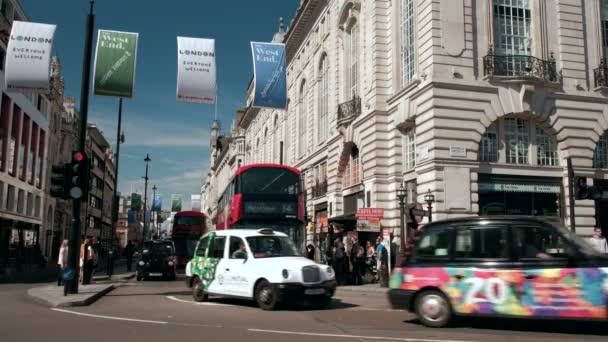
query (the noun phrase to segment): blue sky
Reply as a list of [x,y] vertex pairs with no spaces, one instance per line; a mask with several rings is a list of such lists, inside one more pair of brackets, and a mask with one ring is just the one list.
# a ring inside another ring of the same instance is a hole
[[[95,30],[106,29],[139,33],[139,43],[135,95],[133,99],[124,99],[123,126],[127,140],[121,147],[119,178],[119,191],[143,191],[144,159],[147,152],[151,156],[149,192],[155,183],[163,196],[163,207],[169,206],[171,193],[183,194],[185,208],[189,208],[189,195],[199,193],[204,173],[208,170],[209,154],[209,132],[215,109],[212,105],[177,103],[175,98],[177,59],[177,36],[212,38],[216,39],[217,73],[219,92],[219,107],[218,114],[223,130],[227,131],[238,107],[244,106],[247,86],[252,74],[252,62],[249,41],[270,41],[278,28],[279,17],[284,17],[287,25],[295,13],[300,0],[236,0],[214,1],[189,0],[173,1],[147,0],[97,0],[95,6],[96,19]],[[79,105],[85,24],[89,0],[20,0],[29,21],[56,24],[54,53],[60,57],[66,85],[66,95],[75,97]],[[116,135],[118,99],[90,96],[89,123],[97,124],[114,148]]]

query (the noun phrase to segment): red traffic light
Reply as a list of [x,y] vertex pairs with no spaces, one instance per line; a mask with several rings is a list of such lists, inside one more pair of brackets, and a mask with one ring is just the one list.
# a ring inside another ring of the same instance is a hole
[[578,180],[578,184],[579,186],[583,186],[586,185],[586,178],[584,177],[579,177]]
[[83,153],[79,152],[75,152],[74,155],[74,159],[79,162],[83,160],[84,158],[84,157]]

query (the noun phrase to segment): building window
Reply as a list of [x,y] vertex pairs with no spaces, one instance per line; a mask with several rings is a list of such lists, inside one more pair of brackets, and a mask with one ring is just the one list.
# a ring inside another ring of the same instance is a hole
[[25,191],[21,189],[18,190],[17,203],[17,213],[22,214],[24,214],[25,206]]
[[494,122],[486,131],[483,136],[481,141],[480,152],[480,161],[487,162],[498,162],[498,145],[497,126]]
[[26,211],[26,215],[29,216],[33,216],[33,212],[34,198],[33,194],[28,192],[27,194]]
[[350,187],[359,184],[361,181],[360,173],[359,154],[359,150],[355,145],[351,150],[348,162],[344,170],[343,175],[343,184],[344,188]]
[[350,85],[350,95],[353,97],[359,96],[358,82],[359,80],[359,74],[358,70],[359,66],[359,26],[356,22],[351,28],[349,38],[350,36],[350,63],[349,67]]
[[10,211],[14,211],[15,205],[15,192],[16,190],[14,186],[10,185],[8,185],[7,191],[6,204],[5,206],[6,210]]
[[404,170],[408,171],[414,169],[416,162],[416,158],[415,151],[416,147],[415,138],[415,127],[407,129],[404,135],[404,165]]
[[538,164],[546,166],[559,166],[559,160],[555,138],[546,134],[545,130],[539,127],[536,127],[536,134],[537,156]]
[[36,196],[35,200],[34,209],[34,216],[37,218],[41,218],[41,198],[40,196]]
[[306,84],[307,83],[303,82],[300,90],[299,99],[299,109],[300,109],[298,114],[299,118],[299,144],[298,149],[300,157],[304,156],[306,151],[306,141],[307,131],[306,127],[307,123],[307,111],[308,113],[306,94]]
[[529,158],[529,128],[527,120],[515,118],[508,118],[504,120],[505,128],[505,137],[507,152],[507,163],[518,164],[528,164]]
[[244,153],[245,151],[245,142],[243,140],[239,140],[237,144],[238,149],[238,153]]
[[44,130],[40,130],[38,156],[39,164],[38,175],[35,182],[35,186],[39,188],[41,188],[41,179],[43,179],[45,163],[44,165],[46,134]]
[[594,152],[594,158],[593,163],[594,168],[608,168],[608,133],[605,133],[600,139],[598,143]]
[[415,44],[414,15],[414,0],[400,0],[400,6],[399,19],[400,27],[399,31],[401,34],[401,53],[402,69],[403,85],[406,85],[415,78],[416,71]]
[[494,10],[495,48],[498,54],[511,55],[530,55],[532,43],[531,28],[531,17],[529,0],[494,0]]
[[9,174],[15,177],[16,173],[15,172],[17,168],[18,155],[19,151],[17,144],[21,128],[21,110],[17,105],[13,105],[13,115],[11,139],[9,147],[9,168],[8,166]]
[[319,106],[319,142],[324,142],[327,138],[328,129],[329,123],[329,78],[329,63],[327,55],[323,55],[320,65],[320,69]]
[[606,61],[608,56],[608,0],[602,0],[601,24],[603,52],[603,57],[604,61]]

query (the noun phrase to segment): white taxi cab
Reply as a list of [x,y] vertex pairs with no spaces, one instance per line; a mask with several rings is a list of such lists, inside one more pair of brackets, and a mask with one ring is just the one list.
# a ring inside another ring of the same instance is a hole
[[210,295],[215,296],[247,298],[255,300],[263,310],[272,310],[289,301],[303,298],[308,300],[317,307],[323,307],[330,303],[336,288],[335,276],[331,267],[319,264],[299,255],[293,243],[285,234],[268,229],[253,230],[249,229],[216,231],[205,234],[199,241],[193,257],[186,267],[186,281],[192,292],[195,301],[206,301]]

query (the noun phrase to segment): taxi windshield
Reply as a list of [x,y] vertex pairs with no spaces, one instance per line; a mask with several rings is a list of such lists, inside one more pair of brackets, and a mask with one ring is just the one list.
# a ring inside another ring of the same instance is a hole
[[255,236],[253,237],[248,237],[247,241],[252,252],[255,258],[284,257],[298,256],[296,249],[292,241],[288,237],[280,236]]

